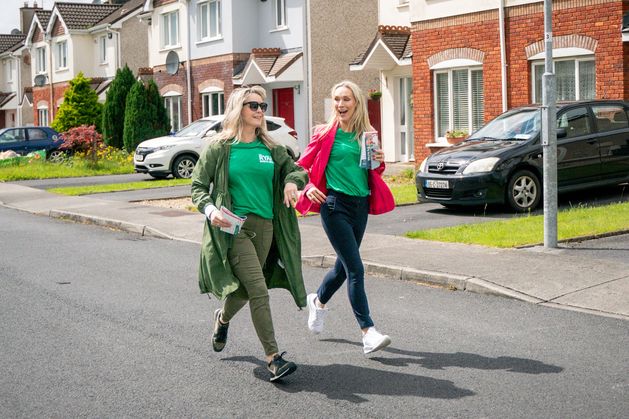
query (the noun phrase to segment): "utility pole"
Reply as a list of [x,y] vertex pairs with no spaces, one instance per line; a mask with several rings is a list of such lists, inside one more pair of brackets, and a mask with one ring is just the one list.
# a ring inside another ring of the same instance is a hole
[[552,50],[553,46],[552,25],[552,0],[544,0],[544,28],[545,50],[545,73],[543,74],[542,133],[543,161],[544,241],[544,248],[557,248],[557,149],[556,126],[556,101],[555,76],[553,68]]

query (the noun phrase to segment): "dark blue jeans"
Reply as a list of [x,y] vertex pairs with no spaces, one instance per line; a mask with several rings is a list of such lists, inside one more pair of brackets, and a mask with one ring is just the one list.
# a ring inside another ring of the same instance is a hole
[[367,225],[369,205],[367,197],[357,197],[330,190],[327,195],[326,202],[321,205],[320,213],[323,227],[331,244],[338,256],[334,266],[325,276],[317,292],[318,298],[322,304],[326,304],[346,280],[349,299],[352,309],[361,329],[369,328],[374,325],[369,313],[369,308],[364,285],[364,267],[360,255],[359,248]]

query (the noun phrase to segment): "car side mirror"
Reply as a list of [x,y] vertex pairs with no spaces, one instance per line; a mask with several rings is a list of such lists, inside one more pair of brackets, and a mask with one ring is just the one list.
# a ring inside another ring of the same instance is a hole
[[567,135],[567,130],[564,128],[557,128],[556,132],[556,136],[558,139],[563,138],[565,138]]

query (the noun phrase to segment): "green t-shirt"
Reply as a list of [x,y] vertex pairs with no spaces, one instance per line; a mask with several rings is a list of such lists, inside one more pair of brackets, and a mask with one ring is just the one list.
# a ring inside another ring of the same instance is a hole
[[233,213],[242,216],[252,213],[266,219],[273,219],[273,187],[274,165],[270,151],[260,140],[258,139],[250,143],[232,143],[229,164],[229,191],[232,197]]
[[360,157],[360,142],[355,139],[355,134],[345,132],[339,128],[336,133],[334,142],[326,169],[325,173],[327,182],[326,187],[345,194],[353,196],[368,196],[370,192],[368,185],[368,173],[366,169],[359,167]]

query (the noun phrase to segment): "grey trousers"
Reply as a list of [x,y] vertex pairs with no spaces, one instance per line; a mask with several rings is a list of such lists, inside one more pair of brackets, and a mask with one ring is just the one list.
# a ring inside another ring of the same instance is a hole
[[228,322],[235,316],[237,312],[249,302],[252,321],[255,329],[266,355],[271,355],[278,352],[278,347],[275,338],[270,306],[269,295],[262,269],[272,243],[273,233],[272,220],[268,220],[253,214],[249,214],[239,233],[234,239],[232,247],[228,253],[228,258],[233,272],[240,282],[240,287],[226,298],[223,309],[222,320]]

